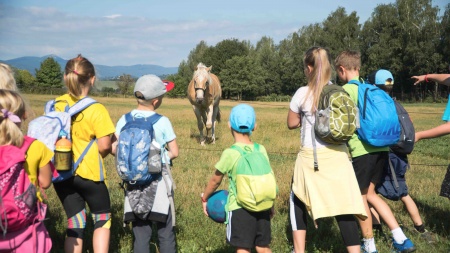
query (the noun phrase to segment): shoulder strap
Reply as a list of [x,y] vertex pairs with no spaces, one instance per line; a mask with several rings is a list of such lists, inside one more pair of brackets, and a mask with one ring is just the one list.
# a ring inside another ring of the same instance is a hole
[[68,113],[72,116],[82,111],[93,104],[97,103],[97,101],[89,97],[84,97],[78,101],[72,106],[68,109]]
[[149,117],[149,120],[152,125],[154,125],[162,116],[162,115],[155,113],[155,114]]
[[351,80],[347,83],[352,84],[358,85],[358,86],[362,84],[360,81],[356,80],[352,79],[354,80]]
[[44,114],[48,114],[50,112],[55,111],[55,106],[56,100],[49,100],[51,101],[47,101],[44,107]]

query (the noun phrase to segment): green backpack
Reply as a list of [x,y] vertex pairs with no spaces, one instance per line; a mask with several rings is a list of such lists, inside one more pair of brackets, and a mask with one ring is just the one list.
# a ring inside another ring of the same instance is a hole
[[274,204],[277,192],[276,180],[269,162],[262,152],[259,151],[259,144],[254,143],[254,147],[253,152],[249,147],[245,147],[245,150],[234,144],[231,148],[238,151],[241,155],[237,162],[235,177],[231,177],[230,184],[233,190],[236,194],[236,200],[239,205],[247,210],[257,212],[270,209]]
[[358,114],[357,107],[347,92],[340,86],[333,84],[325,85],[321,93],[316,114],[316,122],[314,125],[315,135],[320,139],[325,142],[333,144],[338,144],[346,142],[352,137],[357,127],[357,120]]

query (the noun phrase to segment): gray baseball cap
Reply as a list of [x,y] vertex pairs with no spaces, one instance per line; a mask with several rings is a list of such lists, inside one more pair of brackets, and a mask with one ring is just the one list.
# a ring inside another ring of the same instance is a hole
[[156,98],[164,94],[173,88],[173,82],[171,87],[167,84],[171,82],[164,81],[161,80],[158,76],[151,74],[148,75],[145,75],[139,78],[136,82],[134,89],[134,93],[135,97],[140,99],[149,100]]

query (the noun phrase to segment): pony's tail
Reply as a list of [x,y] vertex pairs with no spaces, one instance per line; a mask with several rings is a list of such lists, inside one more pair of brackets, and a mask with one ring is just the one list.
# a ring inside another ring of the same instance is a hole
[[219,122],[220,124],[221,118],[221,113],[219,108],[216,118],[217,122]]

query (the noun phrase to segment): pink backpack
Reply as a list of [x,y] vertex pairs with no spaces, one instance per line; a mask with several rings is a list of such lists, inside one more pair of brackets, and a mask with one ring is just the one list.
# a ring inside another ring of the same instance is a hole
[[33,138],[25,137],[23,145],[19,148],[12,145],[1,146],[0,151],[1,163],[3,163],[0,168],[0,187],[1,191],[0,206],[0,226],[4,236],[7,232],[9,233],[31,225],[38,214],[36,186],[31,183],[24,168],[26,153],[29,147],[34,140]]

